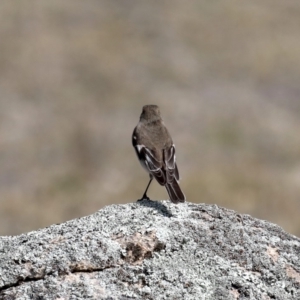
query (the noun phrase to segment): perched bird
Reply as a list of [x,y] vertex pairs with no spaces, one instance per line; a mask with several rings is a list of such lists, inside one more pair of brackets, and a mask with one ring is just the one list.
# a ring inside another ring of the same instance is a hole
[[150,175],[150,180],[142,197],[142,199],[149,199],[147,196],[147,191],[154,177],[160,185],[165,186],[169,195],[171,201],[176,204],[185,201],[185,197],[178,183],[179,177],[178,169],[176,163],[175,146],[169,133],[161,117],[159,107],[156,105],[144,105],[139,122],[135,128],[132,135],[132,143],[141,164]]

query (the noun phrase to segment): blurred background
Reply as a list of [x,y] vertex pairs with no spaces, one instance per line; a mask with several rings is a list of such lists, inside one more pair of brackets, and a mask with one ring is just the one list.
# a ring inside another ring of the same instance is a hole
[[[106,205],[133,202],[142,196],[149,177],[139,164],[131,144],[131,134],[138,121],[143,104],[156,104],[160,106],[163,117],[176,145],[181,184],[189,202],[212,203],[276,223],[292,234],[300,236],[300,0],[206,1],[192,0],[188,1],[76,0],[39,0],[19,1],[1,0],[0,8],[0,235],[14,235],[90,214]],[[164,188],[153,182],[148,193],[154,201],[169,198]]]

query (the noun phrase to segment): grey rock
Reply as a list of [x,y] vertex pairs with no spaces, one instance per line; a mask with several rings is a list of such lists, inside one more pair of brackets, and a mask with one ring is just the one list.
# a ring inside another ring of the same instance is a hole
[[0,237],[0,299],[8,300],[19,299],[54,299],[58,300],[75,299],[219,299],[283,299],[300,299],[300,239],[285,232],[277,225],[213,205],[187,203],[175,205],[167,201],[158,202],[144,200],[139,202],[123,205],[113,205],[106,207],[92,215],[18,236]]

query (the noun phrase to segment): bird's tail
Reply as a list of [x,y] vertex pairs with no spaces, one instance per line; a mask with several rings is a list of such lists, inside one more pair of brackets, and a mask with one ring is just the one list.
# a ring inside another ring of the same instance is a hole
[[171,201],[176,204],[180,202],[185,202],[185,196],[180,187],[177,181],[177,180],[174,179],[173,181],[169,183],[167,182],[165,186],[169,195]]

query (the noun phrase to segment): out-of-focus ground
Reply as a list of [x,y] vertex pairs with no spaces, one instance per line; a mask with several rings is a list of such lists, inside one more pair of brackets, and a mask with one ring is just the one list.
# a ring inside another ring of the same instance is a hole
[[[108,204],[130,202],[141,197],[149,178],[139,164],[131,144],[131,134],[144,104],[158,104],[177,147],[177,159],[182,179],[181,184],[189,202],[213,203],[277,223],[290,232],[300,236],[300,0],[208,1],[120,1],[43,0],[15,1],[3,0],[0,4],[0,235],[17,234],[89,214]],[[167,199],[166,190],[154,182],[148,191],[151,199]]]

